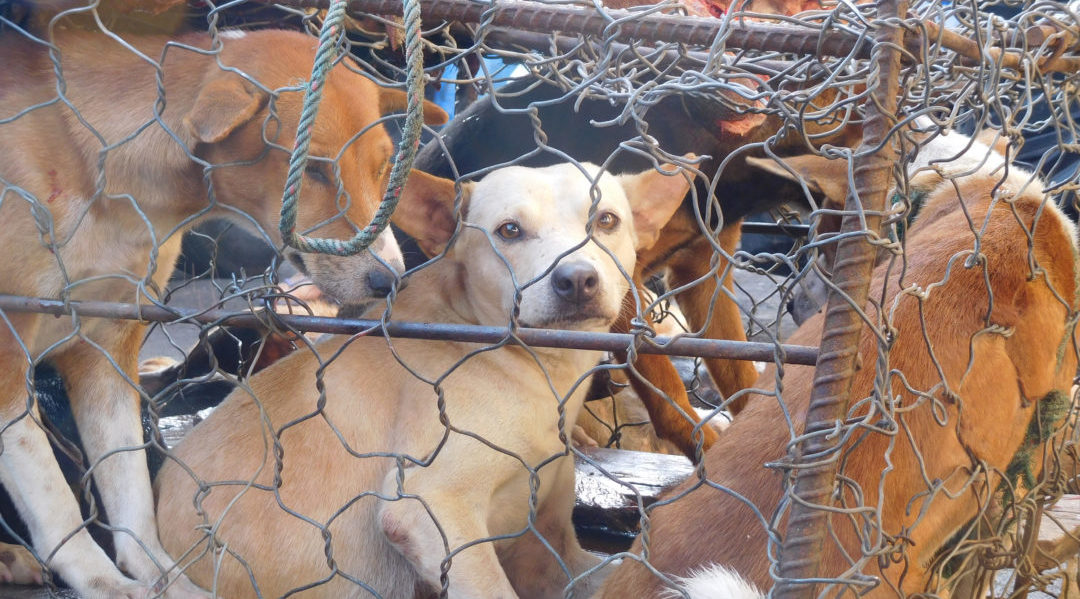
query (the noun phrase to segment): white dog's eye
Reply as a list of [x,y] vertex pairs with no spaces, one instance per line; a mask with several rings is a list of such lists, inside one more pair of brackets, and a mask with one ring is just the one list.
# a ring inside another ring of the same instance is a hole
[[508,240],[515,239],[521,236],[522,232],[520,227],[517,223],[510,221],[501,225],[496,229],[496,233],[502,238]]
[[599,214],[596,220],[596,224],[600,229],[608,231],[614,230],[620,223],[620,218],[612,212],[606,211],[600,214]]

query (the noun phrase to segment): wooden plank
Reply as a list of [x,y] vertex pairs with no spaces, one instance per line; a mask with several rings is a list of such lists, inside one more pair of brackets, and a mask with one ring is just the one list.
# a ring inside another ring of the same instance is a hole
[[576,491],[577,499],[573,515],[573,520],[583,546],[589,549],[611,553],[626,550],[639,530],[640,508],[653,504],[664,489],[680,482],[694,471],[687,457],[603,448],[589,448],[581,450],[586,459],[576,458]]

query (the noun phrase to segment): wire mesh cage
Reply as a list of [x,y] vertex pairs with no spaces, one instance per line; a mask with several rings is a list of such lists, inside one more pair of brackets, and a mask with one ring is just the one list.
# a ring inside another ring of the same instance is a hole
[[0,280],[0,356],[5,361],[0,463],[5,541],[0,578],[84,597],[435,597],[1076,596],[1080,498],[1076,488],[1077,252],[1080,6],[1058,2],[723,0],[568,2],[438,0],[236,0],[0,1],[0,211],[7,262]]

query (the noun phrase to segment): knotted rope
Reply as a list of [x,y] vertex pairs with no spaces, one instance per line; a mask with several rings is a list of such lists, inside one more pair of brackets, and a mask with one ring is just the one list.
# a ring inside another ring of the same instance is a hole
[[307,87],[283,196],[279,229],[286,244],[300,251],[344,256],[356,254],[368,248],[387,226],[399,200],[418,148],[423,121],[422,91],[423,63],[420,47],[421,35],[420,5],[418,0],[404,0],[404,7],[407,107],[405,123],[399,150],[392,167],[387,188],[371,222],[349,240],[328,239],[304,236],[297,233],[295,223],[303,176],[308,160],[312,128],[319,108],[326,79],[339,51],[339,36],[343,34],[347,0],[333,0],[321,28],[318,49],[315,57],[310,81]]

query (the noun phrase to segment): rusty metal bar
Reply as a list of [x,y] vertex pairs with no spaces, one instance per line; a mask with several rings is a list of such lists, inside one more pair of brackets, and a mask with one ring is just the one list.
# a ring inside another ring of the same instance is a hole
[[809,235],[811,227],[805,224],[788,224],[780,222],[775,223],[763,222],[744,221],[740,227],[742,234],[784,235],[796,238],[804,238]]
[[[487,16],[486,25],[547,34],[557,32],[653,42],[682,43],[690,46],[709,47],[722,31],[722,21],[718,19],[654,13],[645,15],[635,11],[612,9],[600,13],[595,8],[521,0],[501,0],[495,4],[472,0],[421,0],[425,24],[435,24],[444,21],[478,24]],[[731,48],[821,56],[869,58],[869,45],[860,43],[857,35],[837,29],[823,30],[813,27],[803,27],[738,19],[732,21],[724,32],[727,36],[726,47]],[[1080,32],[1062,31],[1051,24],[1017,32],[1030,44],[1037,44],[1053,35],[1064,34],[1056,46],[1056,56],[1040,57],[1039,66],[1043,72],[1075,72],[1080,66],[1080,58],[1062,54],[1076,51],[1080,42]],[[929,40],[972,60],[983,60],[982,51],[973,41],[928,21],[921,21],[927,32]],[[349,12],[395,16],[400,14],[401,0],[349,0]],[[1019,48],[988,48],[987,57],[1009,68],[1018,68],[1023,58]],[[300,8],[327,9],[330,0],[257,0],[261,2]],[[922,37],[916,26],[897,40],[915,56],[921,55]],[[611,21],[626,20],[613,27]]]
[[[631,40],[676,43],[702,47],[710,47],[721,30],[722,20],[716,19],[612,9],[600,12],[594,8],[520,0],[500,0],[496,3],[478,2],[474,0],[422,0],[422,12],[426,24],[444,21],[478,24],[487,16],[486,25],[549,34],[553,32],[611,37],[626,41]],[[728,47],[821,56],[849,56],[856,48],[860,38],[847,32],[832,29],[826,34],[816,28],[764,23],[740,20],[726,30]],[[348,0],[349,12],[382,15],[399,15],[401,10],[401,0]],[[299,8],[328,8],[330,0],[259,0],[265,2]],[[869,58],[867,43],[854,55],[858,58]],[[612,20],[627,20],[613,27]]]
[[[787,599],[802,599],[814,596],[815,584],[806,579],[819,578],[823,544],[826,537],[828,510],[831,506],[842,436],[827,435],[845,417],[849,407],[851,386],[856,368],[858,346],[864,323],[854,306],[865,306],[877,249],[863,236],[849,236],[840,241],[833,270],[835,287],[829,295],[818,362],[802,441],[795,446],[792,466],[796,473],[786,532],[780,554],[779,575],[775,596]],[[900,67],[898,45],[904,33],[898,25],[907,12],[906,0],[877,0],[879,18],[872,33],[875,44],[873,61],[877,75],[871,101],[867,104],[863,139],[854,158],[855,194],[847,197],[841,233],[862,231],[861,214],[869,231],[879,232],[891,180],[890,172],[897,158],[896,149],[885,139],[895,121]]]
[[[571,52],[581,44],[581,39],[565,35],[536,33],[502,28],[490,28],[485,31],[484,37],[485,45],[490,48],[506,50],[525,48],[541,52],[547,52],[553,48],[562,53]],[[794,63],[790,61],[770,60],[749,60],[743,57],[732,65],[742,71],[774,77],[790,68]],[[678,60],[684,56],[693,61],[704,63],[711,59],[708,52],[683,49],[665,49],[661,55],[653,58],[656,68],[663,68],[672,61]],[[659,51],[656,47],[639,44],[631,45],[612,42],[603,44],[593,41],[592,45],[596,52],[609,52],[615,56],[631,50],[643,55],[653,55]],[[720,60],[730,65],[728,56],[721,56]],[[818,68],[817,72],[823,75],[827,73],[826,69]]]
[[[1040,56],[1037,61],[1040,70],[1044,72],[1063,72],[1074,73],[1080,70],[1080,57],[1063,55],[1064,52],[1076,52],[1080,31],[1060,31],[1055,27],[1043,26],[1030,28],[1024,32],[1027,43],[1034,46],[1042,45],[1047,38],[1056,33],[1064,34],[1058,47],[1059,51],[1053,56]],[[932,22],[924,22],[928,36],[932,39],[940,39],[941,45],[964,57],[977,62],[982,60],[984,50],[975,41]],[[995,47],[985,49],[986,58],[1004,68],[1011,69],[1021,68],[1024,57],[1020,52],[1011,52]]]
[[[268,329],[270,322],[280,323],[279,327],[300,331],[351,335],[366,331],[371,335],[433,340],[446,340],[490,344],[499,343],[508,337],[509,329],[502,327],[392,321],[383,326],[379,320],[335,318],[215,309],[205,310],[166,308],[157,305],[88,301],[73,301],[66,304],[57,300],[0,294],[0,311],[45,313],[55,315],[77,314],[81,317],[113,318],[149,322],[188,322],[202,324],[224,324]],[[643,339],[638,348],[639,353],[764,361],[780,361],[793,364],[812,365],[817,361],[818,348],[805,346],[683,337],[675,338],[657,337],[653,339]],[[598,333],[544,329],[519,328],[514,333],[527,346],[610,351],[623,351],[636,340],[632,334]]]

